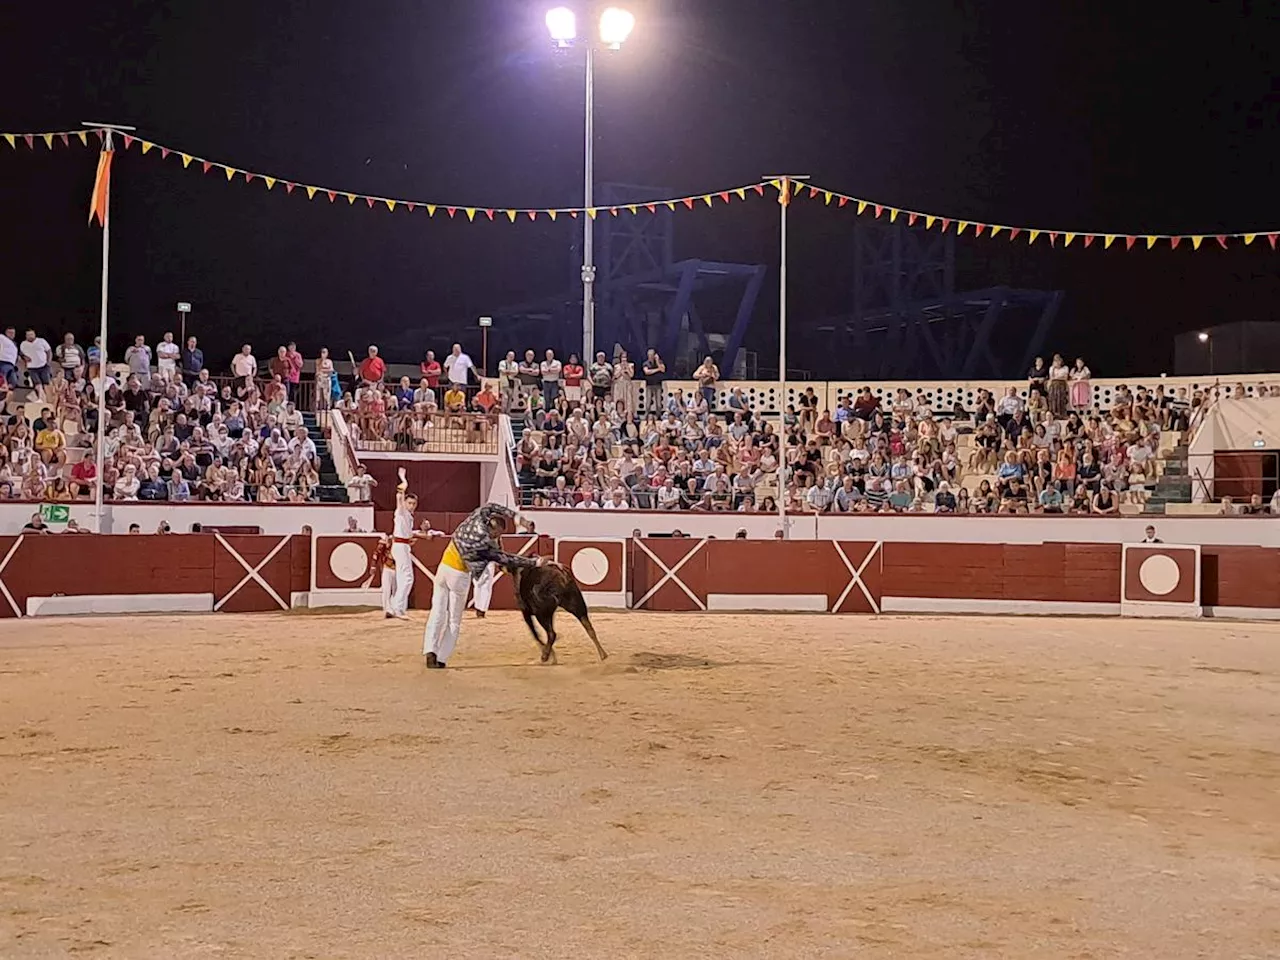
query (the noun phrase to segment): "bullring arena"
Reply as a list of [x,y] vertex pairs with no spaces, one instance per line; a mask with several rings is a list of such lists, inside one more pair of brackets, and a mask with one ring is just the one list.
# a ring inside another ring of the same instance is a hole
[[[566,956],[1275,957],[1280,938],[1280,625],[1196,616],[1273,612],[1277,551],[1264,548],[652,539],[633,541],[511,537],[510,550],[557,556],[579,575],[611,659],[600,665],[579,627],[562,614],[561,667],[540,667],[502,580],[487,619],[468,619],[451,669],[428,674],[418,654],[439,541],[419,543],[413,622],[387,621],[360,608],[376,590],[364,567],[372,537],[203,536],[71,538],[0,537],[0,663],[0,955],[7,957],[561,957]],[[1053,613],[1054,617],[942,616],[963,611]]]

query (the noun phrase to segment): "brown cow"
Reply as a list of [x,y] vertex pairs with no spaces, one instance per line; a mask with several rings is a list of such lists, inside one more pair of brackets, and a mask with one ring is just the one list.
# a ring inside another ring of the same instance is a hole
[[[507,570],[512,579],[517,604],[532,635],[539,647],[543,663],[557,663],[554,647],[557,637],[554,627],[554,616],[557,608],[561,607],[578,619],[594,644],[600,660],[605,660],[608,655],[600,643],[589,617],[588,609],[580,589],[570,570],[562,564],[550,562],[536,568],[515,567]],[[534,624],[535,616],[546,632],[546,642],[541,639]]]

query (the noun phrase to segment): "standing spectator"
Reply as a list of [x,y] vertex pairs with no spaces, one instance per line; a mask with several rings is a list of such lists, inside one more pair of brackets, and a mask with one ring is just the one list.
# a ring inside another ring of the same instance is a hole
[[174,341],[174,335],[170,332],[166,332],[156,349],[157,371],[159,377],[162,382],[172,382],[178,378],[178,367],[181,357],[181,349]]
[[590,368],[589,375],[592,387],[593,399],[604,400],[608,398],[612,384],[613,376],[613,366],[607,361],[606,354],[602,351],[598,351]]
[[480,376],[470,356],[463,352],[460,344],[456,343],[452,346],[451,354],[446,359],[443,372],[451,384],[465,389],[473,372],[478,380]]
[[635,417],[637,407],[637,401],[634,388],[635,366],[630,360],[626,351],[621,349],[616,359],[613,369],[613,399],[623,404],[623,411],[628,419]]
[[1077,358],[1069,373],[1070,385],[1070,397],[1071,407],[1077,411],[1087,411],[1092,405],[1091,372],[1082,358]]
[[709,411],[714,409],[716,388],[717,383],[720,378],[720,373],[716,364],[711,356],[706,356],[701,364],[694,373],[694,377],[698,382],[701,392]]
[[0,375],[10,387],[17,387],[21,381],[18,368],[19,360],[19,350],[15,339],[16,335],[16,329],[10,326],[5,328],[0,337]]
[[88,373],[89,379],[95,379],[99,368],[101,364],[103,355],[100,336],[95,336],[92,344],[87,351],[87,355],[89,367]]
[[84,363],[84,355],[82,350],[76,342],[73,333],[66,333],[61,344],[55,349],[56,358],[63,370],[64,378],[70,381],[76,380]]
[[249,390],[258,371],[257,359],[253,356],[251,345],[245,343],[239,353],[234,356],[231,363],[231,373],[240,383],[244,390]]
[[504,407],[509,410],[515,403],[518,388],[519,364],[514,351],[508,351],[504,359],[498,363],[498,369],[500,393]]
[[386,365],[379,355],[379,351],[377,345],[369,345],[366,358],[360,363],[358,374],[361,381],[370,384],[381,384],[385,376],[386,370]]
[[150,386],[152,353],[151,348],[145,344],[145,338],[139,334],[132,345],[126,349],[124,359],[130,370],[130,375],[136,377],[143,390]]
[[571,403],[580,403],[583,398],[582,382],[585,376],[585,371],[576,353],[570,355],[562,370],[565,397]]
[[289,366],[286,346],[278,346],[276,354],[268,361],[268,370],[273,380],[278,379],[287,394],[287,377]]
[[327,348],[321,348],[315,367],[315,410],[320,411],[330,409],[335,379],[334,365]]
[[547,409],[553,407],[559,395],[562,372],[562,363],[556,358],[553,349],[546,349],[545,358],[540,365],[540,373],[544,404]]
[[363,463],[358,463],[355,472],[345,483],[349,501],[353,503],[370,502],[372,488],[377,485],[377,481],[371,476],[367,474],[367,469]]
[[45,388],[51,381],[50,362],[53,356],[52,348],[45,339],[37,336],[34,329],[27,329],[23,343],[18,347],[23,360],[27,375],[41,403],[45,400]]
[[1050,413],[1054,419],[1065,419],[1070,405],[1069,387],[1068,385],[1069,371],[1061,355],[1056,353],[1049,368],[1048,395],[1047,400]]
[[519,377],[522,394],[527,397],[535,393],[541,377],[540,367],[533,349],[525,350],[525,356],[519,365]]
[[303,368],[304,360],[301,354],[298,350],[295,342],[291,341],[287,344],[286,355],[286,372],[284,379],[288,392],[288,399],[296,403],[300,400],[299,393],[301,374]]
[[192,380],[197,379],[204,368],[204,351],[197,346],[197,337],[191,336],[187,338],[185,347],[181,352],[181,366],[184,379]]
[[641,370],[646,386],[645,411],[651,413],[662,410],[663,405],[662,384],[666,371],[666,365],[655,349],[649,348]]
[[421,377],[426,380],[430,389],[434,391],[438,389],[442,368],[440,363],[436,359],[433,351],[428,350],[420,366]]

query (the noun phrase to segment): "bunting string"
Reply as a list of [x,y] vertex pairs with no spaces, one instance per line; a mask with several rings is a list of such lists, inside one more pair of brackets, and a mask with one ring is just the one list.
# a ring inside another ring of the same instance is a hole
[[[252,171],[202,157],[135,136],[119,134],[120,149],[128,151],[136,146],[142,155],[154,153],[161,160],[175,159],[186,169],[194,169],[204,174],[221,173],[228,182],[261,183],[268,192],[280,186],[286,194],[300,194],[313,201],[319,196],[334,204],[344,199],[349,206],[362,202],[370,209],[384,207],[391,213],[424,211],[429,216],[465,217],[467,221],[507,221],[547,219],[632,215],[658,212],[660,208],[674,211],[748,200],[751,194],[762,196],[771,187],[783,204],[803,197],[880,220],[904,225],[977,238],[1021,240],[1032,246],[1042,237],[1052,246],[1070,247],[1078,242],[1081,247],[1109,250],[1120,241],[1125,250],[1185,246],[1196,251],[1209,239],[1225,250],[1231,244],[1250,245],[1263,236],[1274,251],[1280,238],[1280,229],[1197,234],[1140,233],[1131,234],[994,224],[934,214],[865,199],[805,182],[776,179],[695,195],[599,207],[505,208],[382,197],[308,184]],[[33,133],[0,133],[0,138],[13,150],[65,147],[90,145],[91,137],[99,143],[104,139],[104,130],[84,129]]]

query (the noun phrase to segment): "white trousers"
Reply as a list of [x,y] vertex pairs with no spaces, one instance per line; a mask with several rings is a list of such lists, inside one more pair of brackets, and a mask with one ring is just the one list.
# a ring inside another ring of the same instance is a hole
[[456,646],[471,584],[470,574],[442,564],[437,568],[430,613],[424,635],[423,654],[434,653],[440,662],[448,662]]
[[475,609],[479,612],[487,613],[490,607],[494,585],[497,578],[496,564],[490,562],[481,577],[475,580],[474,585],[473,601]]
[[381,585],[382,605],[385,614],[392,614],[396,584],[396,578],[394,568],[384,566],[381,575]]
[[395,591],[392,597],[392,607],[389,612],[398,617],[406,616],[414,582],[414,571],[410,544],[395,543],[392,547],[391,555],[395,563]]

